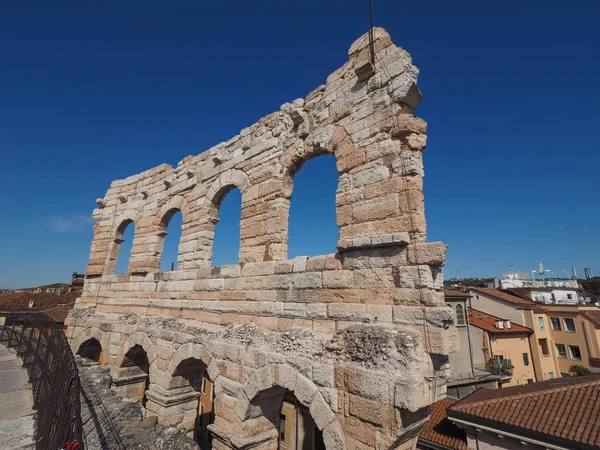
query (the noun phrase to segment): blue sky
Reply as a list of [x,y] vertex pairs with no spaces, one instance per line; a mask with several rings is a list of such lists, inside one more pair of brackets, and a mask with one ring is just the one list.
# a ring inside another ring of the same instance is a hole
[[[69,280],[71,271],[85,271],[92,234],[94,200],[103,195],[111,182],[165,162],[174,164],[189,154],[197,154],[230,137],[284,103],[307,94],[346,60],[347,47],[368,28],[367,0],[306,1],[302,2],[152,2],[15,2],[2,6],[0,17],[0,259],[0,287],[17,287]],[[600,274],[600,155],[597,134],[600,123],[600,29],[597,25],[600,7],[596,1],[406,2],[375,0],[375,23],[386,28],[395,42],[410,52],[421,71],[420,85],[425,97],[417,113],[429,123],[425,168],[425,193],[429,240],[440,240],[450,245],[445,276],[497,276],[511,264],[523,270],[536,268],[539,261],[558,274],[576,264],[581,274],[586,266]],[[337,232],[333,210],[336,172],[331,160],[321,158],[308,162],[297,175],[291,211],[290,255],[333,253]],[[239,208],[234,192],[225,198],[217,230],[215,264],[236,261]],[[165,252],[166,264],[174,260],[176,231],[172,222]]]

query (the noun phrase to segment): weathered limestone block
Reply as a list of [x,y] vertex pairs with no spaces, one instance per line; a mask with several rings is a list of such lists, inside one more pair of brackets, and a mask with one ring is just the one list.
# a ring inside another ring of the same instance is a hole
[[410,264],[419,265],[428,265],[438,267],[445,265],[445,257],[448,246],[440,242],[434,242],[432,243],[416,243],[409,246],[407,252]]

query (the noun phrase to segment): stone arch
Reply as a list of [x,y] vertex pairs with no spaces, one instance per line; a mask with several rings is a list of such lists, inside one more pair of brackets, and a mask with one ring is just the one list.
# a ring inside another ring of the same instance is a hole
[[318,156],[326,154],[333,154],[336,159],[336,165],[338,172],[342,175],[365,162],[365,152],[356,149],[351,138],[346,131],[344,127],[340,126],[329,125],[318,129],[312,133],[303,141],[299,140],[295,142],[285,150],[279,158],[279,162],[283,169],[284,176],[291,177],[298,171],[305,162]]
[[148,399],[147,394],[150,385],[158,376],[157,365],[155,361],[157,356],[154,344],[144,332],[136,332],[127,339],[121,347],[121,351],[115,362],[114,366],[111,370],[113,377],[113,382],[117,393],[123,397],[134,398],[138,399],[141,405],[145,406]]
[[157,355],[155,347],[151,340],[146,333],[138,331],[129,337],[121,347],[120,353],[115,362],[115,367],[121,367],[126,354],[130,350],[136,345],[141,346],[146,353],[148,358],[150,375],[151,377],[156,370],[154,362],[156,359]]
[[[133,223],[136,228],[134,231],[134,242],[137,232],[137,228],[136,224],[139,223],[139,213],[132,209],[127,209],[116,218],[113,223],[116,224],[111,233],[111,236],[109,244],[109,250],[105,266],[106,267],[105,274],[112,274],[115,272],[120,251],[121,245],[123,242],[123,235],[128,226]],[[131,259],[128,264],[131,265]],[[132,250],[131,256],[133,256],[133,252]]]
[[103,349],[100,343],[97,339],[92,337],[82,343],[79,347],[77,351],[77,355],[91,360],[98,363],[103,364]]
[[[302,405],[308,408],[310,414],[319,430],[323,433],[323,438],[326,450],[346,450],[344,434],[335,414],[314,383],[287,364],[274,364],[258,369],[249,376],[240,390],[237,398],[236,413],[242,421],[257,419],[266,411],[256,400],[260,400],[261,394],[269,394],[271,398],[278,395],[282,401],[285,391],[291,392]],[[278,402],[270,401],[271,406]]]
[[179,364],[186,359],[193,358],[201,360],[207,367],[211,364],[213,357],[203,345],[195,343],[187,343],[180,346],[175,352],[171,358],[167,370],[169,374],[174,373]]
[[190,209],[187,201],[182,195],[178,195],[169,199],[160,209],[157,216],[158,222],[157,226],[163,226],[166,228],[170,219],[172,218],[173,214],[177,211],[181,212],[183,219],[185,225],[190,219]]
[[[242,195],[242,216],[240,227],[243,227],[244,206],[247,202],[247,198],[252,185],[247,175],[242,171],[235,169],[230,169],[219,176],[210,186],[205,196],[198,201],[199,211],[199,217],[202,217],[204,221],[202,228],[204,238],[198,244],[200,252],[201,258],[208,262],[207,267],[212,259],[212,250],[213,250],[215,227],[219,220],[218,215],[221,203],[225,196],[234,188],[238,188]],[[240,244],[239,259],[242,260],[243,250],[243,243],[241,239]]]
[[107,351],[109,347],[109,342],[108,335],[96,327],[92,327],[87,329],[76,338],[72,343],[71,347],[73,352],[77,354],[84,343],[92,339],[97,340],[100,344],[102,351],[102,359],[101,364],[106,363],[106,360],[103,358]]
[[243,195],[245,193],[252,187],[250,181],[247,175],[242,171],[235,169],[231,169],[221,174],[212,184],[208,190],[205,198],[212,203],[218,206],[230,188],[237,187]]
[[170,221],[177,212],[180,212],[182,217],[182,233],[181,238],[178,244],[177,261],[178,269],[184,269],[182,262],[185,258],[184,253],[189,253],[195,250],[188,245],[184,245],[184,235],[183,231],[187,229],[191,226],[191,217],[189,204],[183,196],[178,195],[169,199],[159,210],[155,219],[155,233],[156,237],[155,248],[152,256],[155,260],[156,269],[160,270],[161,260],[164,248],[165,239],[168,235],[167,230]]
[[[281,155],[278,160],[278,170],[283,180],[279,213],[280,221],[283,225],[286,237],[284,244],[286,258],[288,257],[287,250],[287,244],[289,240],[289,214],[294,186],[294,177],[306,162],[323,155],[334,155],[337,172],[337,193],[343,191],[347,180],[349,170],[365,163],[365,152],[357,150],[344,127],[340,126],[329,125],[315,130],[304,140],[298,140],[288,147]],[[338,205],[336,200],[336,224],[339,229],[343,226],[348,224],[348,208]]]

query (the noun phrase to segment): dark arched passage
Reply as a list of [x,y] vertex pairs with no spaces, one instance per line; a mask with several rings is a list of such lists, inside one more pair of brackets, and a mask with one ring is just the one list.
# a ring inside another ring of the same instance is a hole
[[99,341],[95,338],[91,338],[83,342],[79,347],[77,354],[78,355],[84,358],[86,358],[95,362],[103,363],[103,350],[101,345]]

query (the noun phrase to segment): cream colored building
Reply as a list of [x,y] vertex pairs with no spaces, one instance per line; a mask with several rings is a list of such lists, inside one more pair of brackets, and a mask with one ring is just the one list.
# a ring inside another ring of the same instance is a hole
[[534,332],[528,328],[496,316],[491,315],[469,307],[468,311],[469,323],[472,328],[479,329],[480,333],[472,332],[471,337],[480,336],[480,341],[471,342],[474,354],[480,354],[480,368],[485,369],[496,375],[500,375],[500,387],[507,387],[531,383],[536,380],[529,338]]
[[558,305],[540,304],[507,291],[485,288],[472,288],[470,292],[470,303],[473,308],[501,317],[509,319],[514,323],[530,328],[534,333],[529,336],[529,341],[536,381],[557,378],[569,373],[569,368],[573,365],[581,365],[594,371],[600,369],[600,309],[594,306],[584,305]]

